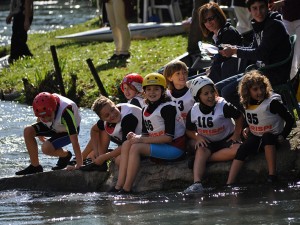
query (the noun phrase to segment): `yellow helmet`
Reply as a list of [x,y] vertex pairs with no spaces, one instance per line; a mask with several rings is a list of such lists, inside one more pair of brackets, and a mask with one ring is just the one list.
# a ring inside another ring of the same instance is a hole
[[142,86],[143,88],[147,86],[153,85],[157,85],[162,86],[165,90],[166,86],[166,81],[165,77],[161,74],[157,73],[149,73],[151,74],[146,75],[143,80]]

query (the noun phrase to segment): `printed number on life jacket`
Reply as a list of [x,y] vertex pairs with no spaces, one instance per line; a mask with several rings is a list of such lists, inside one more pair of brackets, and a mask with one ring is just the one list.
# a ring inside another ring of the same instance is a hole
[[205,128],[209,128],[213,127],[213,118],[211,117],[198,117],[198,121],[199,127]]
[[150,120],[144,120],[145,125],[147,130],[149,131],[153,131],[153,127]]
[[247,113],[247,119],[248,123],[253,124],[258,124],[258,118],[256,113],[250,114],[252,113]]

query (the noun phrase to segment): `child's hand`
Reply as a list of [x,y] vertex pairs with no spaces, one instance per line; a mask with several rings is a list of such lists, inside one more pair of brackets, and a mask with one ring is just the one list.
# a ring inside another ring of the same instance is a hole
[[66,168],[67,171],[71,171],[75,170],[75,166],[70,165],[69,164]]
[[142,143],[143,142],[142,137],[142,135],[135,135],[130,139],[130,143],[132,144],[137,143]]
[[200,147],[207,147],[210,142],[200,135],[197,135],[197,139],[195,145],[195,149],[198,149]]
[[136,136],[136,134],[132,132],[129,132],[126,137],[128,140],[129,140]]
[[245,127],[242,133],[244,138],[247,139],[248,137],[249,132],[249,128],[247,127],[246,129]]
[[98,165],[102,165],[106,160],[104,159],[103,155],[101,155],[91,160],[93,161],[93,162]]
[[38,136],[38,138],[41,142],[45,142],[46,141],[46,137],[44,136]]
[[285,139],[282,135],[278,135],[277,140],[279,144],[282,144],[283,143]]
[[239,134],[235,134],[235,133],[226,141],[229,142],[227,141],[232,141],[234,143],[241,143],[240,139],[240,135]]

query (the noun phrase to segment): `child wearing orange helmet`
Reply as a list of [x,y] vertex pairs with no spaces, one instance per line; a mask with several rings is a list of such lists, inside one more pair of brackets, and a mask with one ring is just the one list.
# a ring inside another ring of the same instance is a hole
[[129,73],[124,77],[120,86],[121,89],[124,94],[124,95],[128,101],[128,103],[135,105],[141,108],[145,105],[144,99],[142,95],[143,91],[142,86],[143,78],[140,74],[134,73]]
[[[78,139],[79,128],[81,119],[77,105],[71,100],[58,94],[53,94],[46,92],[41,92],[33,99],[33,109],[34,113],[37,118],[37,123],[24,128],[24,137],[27,150],[30,158],[31,164],[26,168],[17,172],[16,175],[23,175],[43,172],[43,167],[40,165],[38,155],[38,146],[35,137],[37,137],[43,142],[41,148],[42,152],[47,155],[60,157],[57,164],[52,170],[57,170],[65,168],[68,164],[72,156],[72,153],[61,148],[71,143],[76,157],[76,163],[75,169],[79,169],[82,164],[82,157]],[[44,138],[49,136],[49,139]]]

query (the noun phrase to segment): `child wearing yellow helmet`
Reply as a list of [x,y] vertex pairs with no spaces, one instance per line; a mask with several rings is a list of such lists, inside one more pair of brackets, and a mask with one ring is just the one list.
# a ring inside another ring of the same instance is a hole
[[121,158],[117,183],[112,191],[118,191],[121,193],[126,193],[131,191],[140,164],[141,156],[145,156],[155,158],[166,160],[172,160],[177,159],[184,155],[185,141],[185,130],[183,121],[176,121],[177,112],[175,104],[166,94],[166,81],[163,75],[156,73],[151,73],[144,77],[143,84],[142,84],[146,100],[147,106],[144,107],[142,113],[142,135],[136,134],[132,132],[127,135],[127,139],[122,146],[121,154]]

